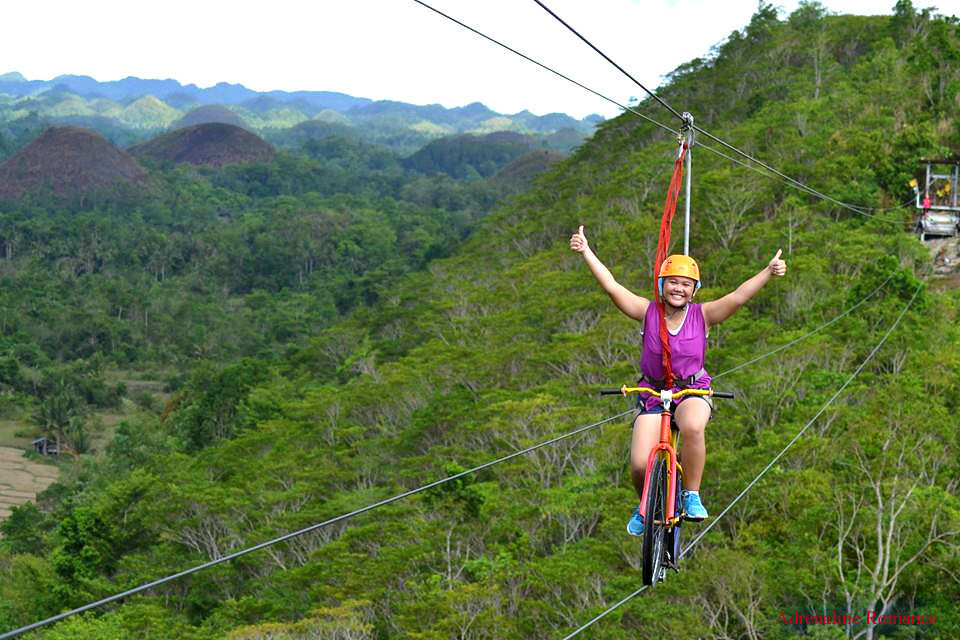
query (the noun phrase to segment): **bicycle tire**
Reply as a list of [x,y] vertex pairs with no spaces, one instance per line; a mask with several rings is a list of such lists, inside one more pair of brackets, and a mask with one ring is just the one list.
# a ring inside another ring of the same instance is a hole
[[665,463],[661,456],[656,456],[650,475],[650,484],[647,497],[646,512],[643,540],[643,585],[652,586],[660,577],[663,564],[666,525],[667,473]]

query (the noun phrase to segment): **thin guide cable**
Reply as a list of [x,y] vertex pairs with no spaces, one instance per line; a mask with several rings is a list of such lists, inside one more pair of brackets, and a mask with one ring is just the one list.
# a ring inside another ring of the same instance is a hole
[[[693,125],[693,129],[702,134],[764,168],[797,187],[817,197],[859,214],[869,217],[875,217],[865,212],[872,208],[846,203],[823,193],[817,190],[757,159],[731,144],[726,142],[697,125]],[[663,99],[647,88],[591,42],[549,8],[540,0],[533,0],[537,4],[633,82],[676,117],[683,121],[683,115]],[[899,224],[899,221],[884,220],[885,222]]]
[[603,618],[610,613],[649,588],[649,585],[644,585],[607,609],[574,631],[563,638],[563,640],[570,640]]
[[892,279],[893,273],[877,287],[858,302],[839,315],[807,333],[764,354],[754,358],[722,372],[713,377],[714,380],[746,367],[784,350],[832,325],[864,304],[887,284]]
[[693,125],[694,130],[732,151],[778,176],[792,185],[812,195],[863,216],[878,219],[888,223],[901,224],[901,221],[890,220],[867,213],[872,208],[846,203],[821,192],[763,162],[705,130],[697,125]]
[[632,413],[633,408],[621,413],[512,453],[497,459],[366,506],[350,512],[290,533],[160,579],[139,586],[83,606],[13,630],[0,635],[0,640],[6,640],[76,615],[143,592],[153,588],[230,561],[260,550],[353,517],[454,480],[483,470],[533,451],[542,447],[564,440]]
[[909,301],[904,307],[894,322],[881,339],[864,360],[833,395],[790,441],[739,494],[728,504],[726,508],[701,531],[679,554],[678,560],[683,558],[716,524],[726,513],[730,511],[763,476],[772,468],[840,395],[850,384],[873,358],[899,324],[915,300],[923,285],[920,283]]
[[[714,520],[679,553],[678,560],[683,558],[730,509],[771,469],[840,395],[859,374],[872,359],[897,327],[914,302],[922,287],[922,283],[917,288],[909,301],[881,339],[874,347],[868,355],[835,393],[776,456],[768,464]],[[641,588],[624,598],[570,634],[565,636],[563,640],[569,640],[594,624],[636,596],[643,592],[645,588]]]
[[427,9],[445,18],[467,30],[507,50],[557,76],[603,99],[652,123],[659,127],[677,135],[679,132],[628,106],[624,105],[613,99],[606,96],[521,52],[487,35],[420,0],[412,0]]

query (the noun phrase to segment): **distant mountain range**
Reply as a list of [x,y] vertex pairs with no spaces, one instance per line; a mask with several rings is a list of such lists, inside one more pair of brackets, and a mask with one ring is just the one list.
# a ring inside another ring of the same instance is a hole
[[[18,139],[17,131],[34,129],[42,123],[77,125],[96,130],[122,146],[142,141],[186,118],[190,112],[207,105],[219,105],[233,114],[229,123],[245,125],[279,146],[285,146],[287,130],[305,123],[318,123],[320,130],[351,135],[411,153],[434,139],[465,133],[484,134],[500,131],[510,131],[539,137],[551,135],[554,142],[544,142],[543,147],[554,148],[557,139],[573,147],[591,134],[603,117],[595,115],[580,120],[558,112],[537,117],[526,110],[516,114],[500,114],[478,102],[450,109],[437,105],[416,105],[394,101],[375,101],[330,91],[254,91],[239,84],[220,83],[205,89],[192,84],[184,85],[173,79],[160,80],[131,77],[103,83],[84,75],[63,75],[50,80],[29,80],[16,71],[0,75],[0,134]],[[291,138],[302,139],[302,129]]]
[[209,88],[201,88],[194,84],[183,85],[176,80],[143,79],[131,76],[121,80],[100,82],[91,77],[82,75],[62,75],[50,80],[29,80],[17,71],[0,75],[0,93],[24,97],[48,90],[65,90],[84,97],[105,98],[116,101],[124,101],[150,95],[160,98],[175,107],[197,103],[235,105],[258,99],[268,108],[273,105],[299,101],[319,111],[326,109],[342,111],[372,103],[370,99],[353,97],[342,93],[323,91],[305,91],[291,92],[281,91],[259,92],[247,88],[240,84],[219,83]]

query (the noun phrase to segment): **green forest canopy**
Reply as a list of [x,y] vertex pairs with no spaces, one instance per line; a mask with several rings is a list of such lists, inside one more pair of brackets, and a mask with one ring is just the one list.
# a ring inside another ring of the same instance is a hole
[[[565,241],[583,223],[602,258],[633,290],[646,290],[674,141],[628,113],[602,126],[596,136],[531,189],[484,219],[457,250],[410,265],[382,286],[370,283],[374,298],[314,335],[268,344],[268,355],[200,360],[169,416],[143,415],[120,426],[104,457],[79,463],[36,507],[21,508],[5,524],[0,559],[0,628],[12,628],[319,521],[624,410],[595,396],[595,389],[636,379],[638,329],[615,312]],[[704,496],[716,514],[823,405],[922,287],[900,326],[839,403],[832,406],[773,472],[712,530],[678,575],[620,609],[595,632],[604,637],[794,637],[898,636],[897,628],[788,628],[776,623],[781,611],[938,615],[938,625],[916,633],[946,639],[960,633],[955,607],[960,572],[958,476],[958,294],[923,284],[926,250],[903,227],[854,214],[702,153],[696,164],[692,245],[705,273],[702,299],[712,299],[757,271],[780,246],[791,268],[788,279],[768,287],[710,338],[709,368],[717,373],[807,333],[890,280],[856,312],[774,357],[723,377],[723,387],[739,393],[735,404],[719,407],[710,428]],[[626,428],[613,425],[428,493],[156,590],[99,614],[76,618],[38,634],[38,638],[441,638],[560,637],[639,586],[639,545],[622,531],[634,499],[625,474]],[[709,57],[678,68],[662,92],[669,102],[692,111],[707,129],[841,200],[885,208],[904,200],[917,157],[957,151],[960,66],[942,63],[960,53],[957,21],[900,1],[892,17],[835,16],[808,2],[782,21],[768,4]],[[250,224],[279,225],[287,199],[258,209]],[[278,287],[250,285],[227,263],[222,270],[272,302]],[[279,259],[257,276],[282,281],[289,262]],[[304,303],[325,293],[304,288]],[[278,170],[275,181],[297,180]]]

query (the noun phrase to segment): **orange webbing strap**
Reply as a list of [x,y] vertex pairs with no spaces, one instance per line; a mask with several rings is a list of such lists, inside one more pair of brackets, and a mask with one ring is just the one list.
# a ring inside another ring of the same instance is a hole
[[660,336],[662,348],[662,363],[664,371],[665,388],[672,388],[674,377],[671,364],[671,354],[669,344],[669,335],[666,323],[664,305],[661,298],[658,285],[658,275],[660,266],[667,257],[669,249],[671,228],[683,179],[683,170],[685,157],[688,150],[688,145],[686,141],[681,141],[673,172],[669,186],[660,227],[657,250],[653,266],[654,298],[657,301],[660,319]]

